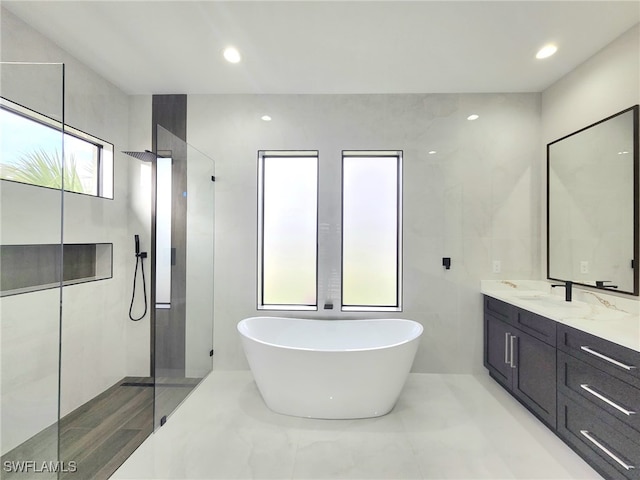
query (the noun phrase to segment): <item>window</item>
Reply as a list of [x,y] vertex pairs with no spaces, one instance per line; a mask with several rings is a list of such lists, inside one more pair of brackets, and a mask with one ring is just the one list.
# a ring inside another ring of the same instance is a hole
[[259,151],[258,158],[258,309],[299,310],[317,310],[317,263],[318,151]]
[[396,311],[401,309],[402,245],[402,151],[343,151],[342,188],[342,310]]
[[61,160],[60,122],[52,119],[2,98],[0,104],[0,178],[39,186],[60,189],[63,183],[66,191],[108,198],[113,198],[113,145],[78,130],[65,125],[64,130],[64,169]]
[[156,163],[156,192],[167,192],[163,195],[157,195],[156,202],[156,297],[156,308],[170,309],[171,305],[171,280],[173,259],[172,238],[172,223],[173,183],[172,178],[173,158],[157,156]]

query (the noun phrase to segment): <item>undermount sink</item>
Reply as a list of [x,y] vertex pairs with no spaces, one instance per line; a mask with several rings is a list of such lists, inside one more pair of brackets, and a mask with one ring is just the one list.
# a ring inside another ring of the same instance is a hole
[[538,313],[551,315],[555,312],[558,317],[569,323],[573,322],[596,321],[612,321],[629,316],[629,312],[613,309],[598,308],[580,301],[574,302],[566,302],[563,297],[542,292],[532,292],[526,291],[513,295],[512,299],[520,301],[521,307],[525,308],[529,307],[536,310]]
[[514,295],[514,298],[523,299],[537,298],[549,295],[545,293],[538,290],[523,290]]
[[536,295],[531,294],[517,295],[513,298],[529,302],[534,302],[542,306],[547,306],[555,308],[573,308],[577,309],[581,307],[571,302],[567,302],[561,297],[543,293],[539,293]]
[[[564,303],[564,300],[558,297],[553,296],[546,294],[540,294],[536,295],[517,295],[516,298],[525,300],[540,301],[558,302],[563,301]],[[565,303],[569,303],[571,302],[567,302]]]

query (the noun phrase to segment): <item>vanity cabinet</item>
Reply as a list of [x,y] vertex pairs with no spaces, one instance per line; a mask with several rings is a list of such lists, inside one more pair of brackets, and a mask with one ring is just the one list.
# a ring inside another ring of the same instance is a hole
[[557,433],[607,478],[640,480],[640,372],[640,353],[564,325],[558,325],[558,414]]
[[617,480],[640,480],[640,352],[619,345],[488,296],[484,296],[484,364],[491,376],[506,388],[606,479]]
[[556,373],[555,322],[489,297],[485,297],[484,319],[485,325],[484,351],[484,363],[491,375],[551,428],[555,428],[556,420]]

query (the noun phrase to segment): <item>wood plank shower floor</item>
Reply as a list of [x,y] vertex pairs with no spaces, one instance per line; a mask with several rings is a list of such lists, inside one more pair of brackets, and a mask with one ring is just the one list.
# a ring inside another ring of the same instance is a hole
[[[154,391],[152,378],[127,377],[61,419],[59,423],[60,429],[60,457],[67,471],[60,474],[59,479],[88,480],[108,479],[113,473],[145,439],[153,430],[153,412]],[[13,479],[37,478],[42,480],[58,478],[56,473],[42,473],[42,462],[56,461],[57,457],[58,424],[54,424],[23,443],[6,454],[2,458],[2,478]],[[24,473],[10,472],[5,468],[6,462],[18,462],[34,460],[40,471],[35,475],[33,470]],[[77,469],[74,473],[69,467],[71,461],[75,462]]]

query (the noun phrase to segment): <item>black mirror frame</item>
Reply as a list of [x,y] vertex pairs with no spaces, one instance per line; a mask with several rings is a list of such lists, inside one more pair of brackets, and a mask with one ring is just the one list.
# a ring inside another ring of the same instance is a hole
[[[637,104],[633,106],[610,116],[547,144],[546,153],[547,157],[546,188],[546,222],[547,230],[546,234],[547,248],[546,255],[547,279],[557,281],[561,281],[572,280],[574,284],[601,290],[632,295],[636,296],[640,296],[640,180],[640,149],[639,116],[640,107]],[[634,217],[634,233],[633,284],[633,291],[613,290],[604,286],[599,287],[574,281],[573,279],[561,279],[550,276],[550,236],[549,232],[550,196],[550,180],[549,176],[550,168],[550,146],[554,144],[625,113],[633,110],[633,172],[634,180],[633,193],[634,203],[633,207]]]

